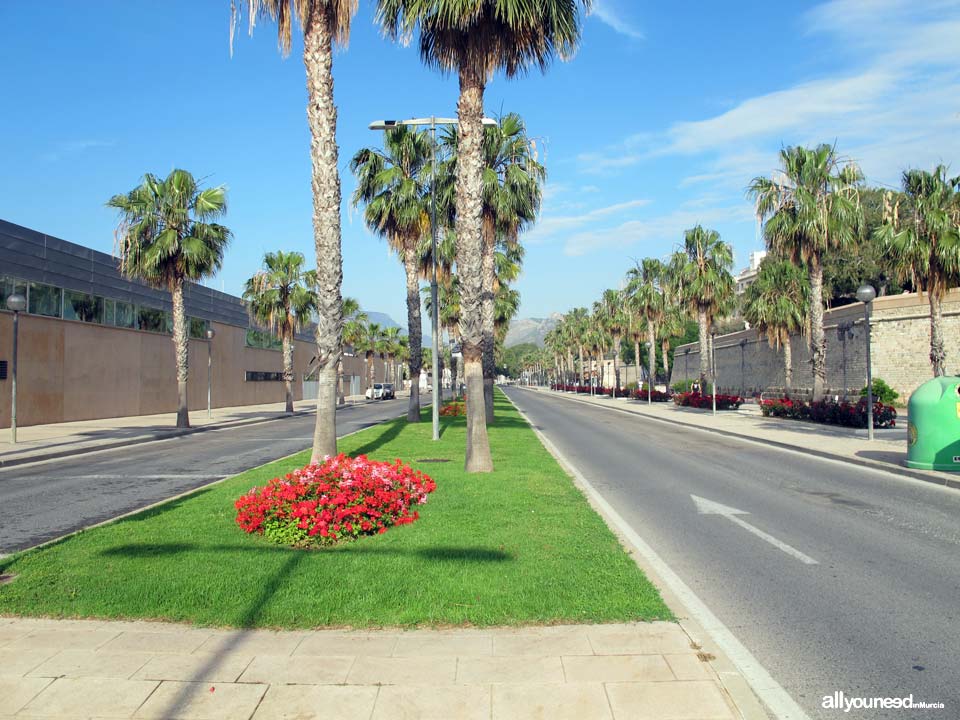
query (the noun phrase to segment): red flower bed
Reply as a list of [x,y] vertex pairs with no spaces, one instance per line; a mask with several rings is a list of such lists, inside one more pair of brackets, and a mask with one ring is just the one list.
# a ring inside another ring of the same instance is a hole
[[[656,390],[652,390],[649,399],[653,402],[668,402],[672,397],[666,393]],[[645,389],[635,389],[630,393],[630,397],[637,400],[648,401],[648,391]]]
[[[713,405],[713,394],[703,394],[699,392],[688,392],[686,393],[678,393],[673,396],[674,401],[678,406],[702,409],[712,409]],[[721,394],[716,394],[716,406],[718,410],[738,409],[744,400],[740,396]]]
[[[761,401],[761,411],[765,417],[778,417],[858,428],[867,428],[867,402],[865,398],[856,403],[840,402],[825,400],[807,403],[785,397]],[[874,428],[892,428],[896,426],[897,413],[895,407],[875,401],[873,412]]]
[[444,404],[440,409],[439,414],[441,416],[464,416],[466,413],[466,408],[465,401],[453,401]]
[[258,533],[277,543],[297,547],[313,547],[333,544],[365,535],[384,533],[389,527],[411,523],[420,517],[413,508],[426,502],[428,494],[437,486],[431,478],[397,460],[394,464],[369,460],[363,455],[351,458],[341,454],[320,465],[310,465],[271,481],[263,487],[255,487],[236,501],[237,523],[247,533]]

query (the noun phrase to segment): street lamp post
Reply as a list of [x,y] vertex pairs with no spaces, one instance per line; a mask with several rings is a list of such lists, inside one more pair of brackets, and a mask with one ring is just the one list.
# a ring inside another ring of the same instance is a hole
[[207,415],[208,419],[212,419],[212,341],[215,335],[215,330],[211,327],[206,330],[205,336],[208,342],[208,370],[207,377],[208,381],[207,404]]
[[741,352],[741,391],[740,393],[741,397],[745,397],[745,348],[747,344],[746,337],[740,340],[739,344]]
[[857,291],[856,295],[858,300],[864,304],[864,313],[866,340],[866,361],[867,383],[867,412],[868,440],[872,442],[874,438],[873,415],[873,402],[871,356],[871,340],[870,313],[872,302],[876,296],[876,290],[869,284],[864,284]]
[[[433,387],[432,400],[432,436],[434,441],[439,441],[439,411],[442,386],[439,376],[439,320],[438,297],[437,261],[436,194],[436,125],[458,125],[459,121],[455,118],[440,118],[432,116],[428,118],[416,118],[404,120],[381,120],[370,123],[369,130],[387,130],[402,126],[429,126],[432,138],[433,161],[431,167],[431,247],[432,257],[431,280],[432,366]],[[493,119],[482,118],[483,125],[497,125]]]
[[684,349],[684,379],[685,381],[689,379],[688,368],[688,357],[690,353],[690,347]]
[[[652,395],[653,373],[652,369],[648,369],[648,406],[652,404]],[[647,356],[649,359],[650,348],[651,350],[651,344],[649,340],[645,342],[645,347],[647,351]]]
[[715,351],[715,333],[711,332],[710,335],[710,361],[712,390],[712,414],[716,416],[716,395],[717,381],[716,374]]
[[26,299],[24,295],[15,292],[6,299],[6,307],[13,312],[13,331],[11,377],[12,381],[11,392],[11,438],[12,444],[16,444],[17,440],[17,377],[18,347],[19,313],[26,309]]

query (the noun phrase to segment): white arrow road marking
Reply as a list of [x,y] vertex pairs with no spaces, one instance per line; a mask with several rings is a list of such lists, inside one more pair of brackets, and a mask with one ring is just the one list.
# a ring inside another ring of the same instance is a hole
[[737,509],[691,494],[692,499],[696,506],[699,514],[706,515],[720,515],[728,519],[751,533],[799,560],[805,564],[811,565],[820,564],[816,560],[748,523],[737,516],[751,513]]

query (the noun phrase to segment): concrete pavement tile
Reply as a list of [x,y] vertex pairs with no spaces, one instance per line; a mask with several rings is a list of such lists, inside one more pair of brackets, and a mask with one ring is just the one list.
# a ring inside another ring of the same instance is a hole
[[12,715],[25,706],[52,682],[49,678],[26,678],[0,677],[0,714]]
[[475,633],[454,633],[438,632],[436,633],[404,633],[400,635],[393,652],[393,656],[490,656],[492,652],[492,636]]
[[656,622],[650,624],[615,626],[595,626],[588,628],[588,634],[594,653],[598,655],[628,655],[682,653],[691,651],[690,641],[679,625],[671,623]]
[[122,652],[146,651],[152,653],[173,653],[188,654],[198,649],[210,636],[210,631],[199,631],[179,626],[176,631],[162,632],[129,631],[122,633],[101,648],[103,651]]
[[291,655],[307,634],[302,632],[281,632],[254,630],[246,630],[233,632],[216,632],[210,637],[198,648],[196,652],[241,652],[247,655]]
[[172,720],[180,718],[184,720],[232,720],[251,717],[269,686],[249,684],[242,685],[225,683],[213,684],[206,682],[163,682],[135,714],[133,718],[158,718],[164,720]]
[[498,656],[539,656],[593,655],[593,651],[586,631],[576,634],[564,634],[551,636],[535,634],[518,634],[506,636],[494,636],[493,655]]
[[456,673],[457,659],[449,657],[429,657],[403,658],[362,656],[357,658],[347,677],[347,683],[357,685],[454,685]]
[[485,685],[459,685],[446,687],[438,686],[427,688],[403,686],[390,686],[381,688],[379,693],[371,720],[490,720],[491,688]]
[[544,657],[527,656],[523,657],[505,656],[501,657],[460,657],[457,666],[457,684],[517,683],[564,683],[565,679],[560,658],[556,656]]
[[101,652],[89,650],[63,650],[27,674],[33,677],[93,677],[126,679],[134,675],[152,656],[147,653],[123,653]]
[[678,680],[691,680],[712,679],[715,677],[708,663],[701,660],[692,651],[684,654],[668,654],[663,656]]
[[628,655],[612,656],[571,656],[562,658],[566,682],[602,682],[672,681],[676,679],[662,656],[658,655]]
[[14,648],[10,649],[0,648],[0,677],[17,677],[25,675],[29,672],[57,654],[58,650],[50,648],[39,648],[35,649],[21,648]]
[[59,650],[72,649],[83,649],[92,650],[102,647],[118,635],[116,631],[101,629],[72,629],[68,627],[56,627],[47,629],[38,629],[6,645],[4,649],[19,648],[50,648]]
[[0,648],[21,638],[28,634],[29,630],[24,627],[9,623],[6,623],[0,626]]
[[210,682],[231,683],[236,681],[253,659],[251,655],[241,654],[221,654],[196,652],[191,654],[163,654],[155,655],[133,675],[136,679],[181,681],[188,682]]
[[378,691],[377,687],[273,685],[268,691],[253,716],[253,720],[326,720],[334,718],[352,718],[363,719],[368,718],[373,710]]
[[602,685],[598,683],[588,684],[516,684],[494,685],[492,693],[492,720],[571,720],[611,720],[610,708]]
[[678,682],[608,683],[606,687],[616,720],[734,720],[734,715],[717,683],[709,681],[678,681]]
[[78,715],[117,718],[127,718],[136,711],[157,687],[157,682],[98,678],[58,678],[24,708],[24,715],[52,716],[58,718],[65,715]]
[[238,682],[248,682],[278,685],[293,684],[316,685],[341,684],[345,683],[349,671],[354,662],[354,657],[324,656],[305,656],[293,657],[278,655],[257,655],[240,677]]
[[386,657],[391,655],[397,643],[397,634],[328,633],[320,631],[308,634],[294,652],[294,656],[304,655],[341,656],[382,656]]

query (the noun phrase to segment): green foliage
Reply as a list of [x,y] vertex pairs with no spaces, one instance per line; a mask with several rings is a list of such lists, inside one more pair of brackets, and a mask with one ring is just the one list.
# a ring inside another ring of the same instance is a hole
[[503,352],[502,363],[497,369],[498,373],[514,379],[519,378],[522,370],[525,358],[542,351],[535,343],[523,343],[510,347],[504,348]]
[[775,256],[769,256],[762,261],[756,280],[747,289],[743,298],[743,315],[753,328],[766,336],[771,347],[778,349],[789,340],[791,334],[802,332],[806,328],[809,299],[809,279],[803,269],[787,260],[779,259]]
[[[899,393],[892,388],[881,378],[874,378],[872,384],[872,389],[873,397],[876,402],[880,402],[887,405],[892,405],[899,397]],[[860,390],[860,396],[865,398],[867,395],[867,385]]]
[[671,386],[673,390],[680,393],[684,393],[691,392],[693,384],[698,381],[695,379],[688,379],[673,383]]

